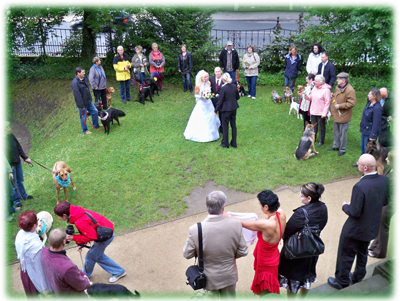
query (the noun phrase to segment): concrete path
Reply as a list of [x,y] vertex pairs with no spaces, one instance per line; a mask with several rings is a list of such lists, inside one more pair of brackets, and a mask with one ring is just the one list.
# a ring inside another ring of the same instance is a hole
[[[178,294],[187,299],[194,295],[194,291],[185,284],[185,272],[188,266],[194,263],[194,260],[186,260],[182,255],[182,250],[185,243],[189,226],[204,219],[206,215],[205,197],[210,191],[203,189],[202,193],[197,192],[200,202],[203,202],[203,212],[126,234],[117,236],[114,241],[107,249],[107,254],[127,270],[127,276],[116,282],[123,285],[130,289],[139,291],[143,297],[164,298],[166,293]],[[338,242],[342,226],[347,217],[341,210],[342,201],[349,201],[353,185],[358,182],[360,178],[352,178],[325,184],[325,191],[321,198],[328,208],[328,223],[321,235],[326,247],[325,253],[321,255],[317,267],[317,274],[318,280],[313,287],[326,283],[327,278],[334,275]],[[239,279],[237,286],[237,293],[249,298],[253,296],[250,288],[254,274],[253,267],[253,252],[255,243],[249,247],[249,256],[237,260]],[[299,196],[299,187],[283,187],[275,191],[281,203],[281,207],[287,214],[288,218],[292,215],[292,210],[300,206]],[[258,199],[254,196],[249,199],[244,200],[226,207],[226,211],[243,212],[256,212],[260,217],[264,217],[260,209]],[[19,274],[20,267],[18,263],[11,266],[11,286],[14,292],[23,292],[22,285]],[[96,265],[91,280],[93,282],[108,283],[109,274]],[[67,252],[68,257],[80,268],[82,268],[81,258],[75,248],[70,248]],[[368,258],[368,264],[375,263],[378,259]],[[286,296],[286,291],[281,289],[282,296]]]

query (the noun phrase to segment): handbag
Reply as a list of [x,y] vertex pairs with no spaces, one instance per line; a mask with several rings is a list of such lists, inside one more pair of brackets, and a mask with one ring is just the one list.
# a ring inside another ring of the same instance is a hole
[[284,254],[287,259],[292,259],[305,258],[317,256],[324,253],[325,246],[323,242],[320,237],[320,232],[319,225],[311,226],[311,227],[307,224],[309,223],[307,211],[303,208],[300,208],[303,210],[305,217],[305,224],[303,228],[299,231],[288,238],[284,245]]
[[195,290],[201,289],[206,287],[206,276],[204,273],[203,247],[202,242],[202,230],[201,223],[197,223],[198,227],[199,247],[199,258],[198,265],[195,265],[197,264],[191,266],[186,270],[186,274],[187,280],[186,284],[189,285]]
[[103,242],[111,238],[112,237],[114,232],[113,229],[112,229],[108,227],[100,226],[98,222],[87,212],[84,213],[88,216],[89,216],[93,223],[98,225],[95,230],[97,230],[96,231],[98,238],[98,239],[94,241],[98,242]]

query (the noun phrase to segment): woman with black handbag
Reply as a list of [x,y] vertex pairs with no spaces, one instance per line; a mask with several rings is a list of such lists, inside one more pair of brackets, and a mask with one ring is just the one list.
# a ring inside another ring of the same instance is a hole
[[312,283],[316,283],[316,265],[319,257],[318,255],[310,257],[294,259],[288,259],[284,251],[291,235],[297,235],[297,232],[303,229],[307,218],[309,227],[318,225],[319,232],[323,230],[327,222],[328,216],[326,205],[319,200],[324,190],[324,186],[320,184],[310,183],[301,186],[299,198],[303,206],[295,209],[293,214],[287,222],[283,236],[284,244],[280,255],[279,274],[279,278],[280,286],[286,288],[289,296],[294,295],[299,291],[303,298],[308,292]]

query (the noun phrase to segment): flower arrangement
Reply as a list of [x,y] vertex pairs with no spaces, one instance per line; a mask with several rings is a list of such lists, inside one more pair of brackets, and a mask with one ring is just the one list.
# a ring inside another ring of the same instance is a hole
[[206,91],[202,91],[201,96],[202,99],[209,99],[213,97],[215,95],[210,92],[212,91],[206,90]]

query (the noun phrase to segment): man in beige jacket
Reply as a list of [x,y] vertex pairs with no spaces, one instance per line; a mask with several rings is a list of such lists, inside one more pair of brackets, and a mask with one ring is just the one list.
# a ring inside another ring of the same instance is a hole
[[[206,290],[210,291],[215,297],[224,296],[231,297],[235,297],[236,283],[238,280],[238,273],[236,263],[236,259],[248,255],[248,249],[242,233],[242,225],[240,221],[236,219],[224,218],[223,215],[226,198],[225,194],[220,191],[212,191],[206,198],[206,204],[209,215],[201,222],[202,228],[203,248],[204,270],[207,281]],[[187,259],[198,257],[199,251],[198,233],[197,224],[193,224],[189,229],[186,244],[183,249],[183,256]]]
[[331,113],[334,121],[333,129],[334,139],[333,146],[327,150],[331,151],[334,150],[339,150],[338,156],[344,155],[346,151],[347,141],[347,133],[352,115],[352,110],[356,103],[356,96],[354,88],[349,84],[348,79],[348,73],[342,72],[337,75],[337,79],[338,85],[335,89],[333,100],[330,106]]

